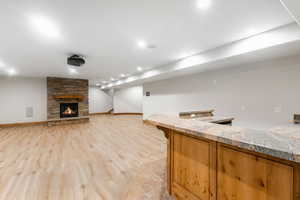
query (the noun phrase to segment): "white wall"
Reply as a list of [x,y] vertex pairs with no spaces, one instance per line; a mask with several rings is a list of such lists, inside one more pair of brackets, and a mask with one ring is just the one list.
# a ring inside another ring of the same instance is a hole
[[[14,78],[0,77],[0,124],[13,123],[23,122],[44,121],[47,119],[47,92],[46,79],[36,78]],[[26,108],[31,107],[33,108],[33,117],[26,117]]]
[[119,89],[115,89],[114,92],[114,97],[113,101],[114,107],[114,113],[142,113],[143,111],[142,105],[143,97],[143,87],[141,86],[136,86],[134,87],[125,88]]
[[300,3],[299,1],[291,0],[280,0],[283,4],[284,6],[292,17],[294,18],[296,22],[300,25]]
[[110,111],[113,107],[113,99],[112,94],[108,91],[104,91],[97,87],[90,86],[89,89],[89,112],[92,113],[101,113]]
[[[27,122],[32,122],[47,121],[47,83],[46,78],[25,78],[15,77],[11,78],[5,77],[0,77],[0,124],[16,123]],[[89,109],[90,113],[94,113],[107,112],[113,108],[113,91],[103,91],[97,87],[89,87]],[[26,109],[32,107],[33,109],[33,117],[26,117]],[[142,100],[142,91],[140,97]]]
[[144,118],[152,114],[162,113],[167,114],[177,114],[182,111],[187,111],[209,109],[216,109],[216,115],[235,117],[234,125],[253,128],[262,129],[268,128],[279,125],[285,125],[291,122],[293,113],[300,113],[300,94],[299,90],[300,82],[300,56],[295,56],[282,59],[267,61],[246,66],[242,66],[213,71],[206,72],[193,75],[150,83],[144,84],[144,92],[148,91],[152,92],[150,97],[144,96],[143,106]]

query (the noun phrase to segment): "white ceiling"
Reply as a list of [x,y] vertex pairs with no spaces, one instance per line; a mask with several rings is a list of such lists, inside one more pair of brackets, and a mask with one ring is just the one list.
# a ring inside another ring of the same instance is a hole
[[[27,76],[42,77],[51,76],[70,77],[66,61],[67,56],[73,53],[83,54],[87,60],[87,64],[83,66],[75,77],[91,79],[93,83],[103,80],[107,80],[111,77],[118,78],[121,73],[135,74],[137,65],[146,68],[158,67],[177,60],[184,53],[198,53],[234,41],[293,22],[293,20],[284,9],[279,0],[213,0],[210,8],[206,10],[201,10],[196,7],[196,0],[118,0],[91,0],[87,1],[71,0],[11,0],[7,1],[0,1],[0,61],[4,62],[6,66],[15,68],[18,76]],[[32,15],[38,15],[48,17],[58,27],[61,34],[60,38],[48,38],[37,34],[27,19]],[[157,46],[158,48],[142,50],[137,47],[136,41],[141,39]],[[0,70],[0,74],[5,72]]]
[[[258,63],[273,59],[283,59],[295,56],[300,56],[300,40],[293,42],[284,44],[273,47],[267,48],[263,48],[256,51],[246,53],[242,55],[214,61],[200,65],[190,67],[184,70],[172,71],[168,73],[161,73],[155,76],[148,78],[142,79],[138,79],[137,81],[125,83],[118,86],[112,88],[122,88],[131,86],[135,85],[139,85],[148,82],[152,82],[182,76],[198,73],[221,69],[226,70],[226,68],[241,67],[247,66],[254,63]],[[243,70],[242,68],[239,69]]]
[[242,66],[249,63],[254,63],[270,59],[287,57],[293,55],[300,55],[300,27],[295,23],[294,23],[250,37],[198,54],[186,58],[176,62],[135,75],[106,85],[100,88],[104,89],[126,87],[133,85],[138,85],[146,82],[159,80],[192,73],[198,73],[210,70],[214,70],[227,67],[238,67],[242,70]]

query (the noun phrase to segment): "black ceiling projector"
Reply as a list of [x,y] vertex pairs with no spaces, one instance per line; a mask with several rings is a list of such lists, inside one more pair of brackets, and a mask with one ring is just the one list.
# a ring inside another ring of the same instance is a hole
[[83,57],[76,55],[71,55],[73,56],[69,57],[67,61],[68,65],[79,67],[85,64],[85,61]]

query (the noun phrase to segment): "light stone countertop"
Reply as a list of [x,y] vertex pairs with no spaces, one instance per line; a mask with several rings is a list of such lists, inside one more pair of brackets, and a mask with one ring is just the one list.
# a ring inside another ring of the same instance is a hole
[[235,119],[230,117],[213,116],[207,116],[209,117],[201,117],[187,118],[183,118],[181,119],[196,120],[205,122],[216,123],[224,121],[232,121]]
[[181,119],[177,116],[157,115],[152,115],[146,120],[154,125],[163,127],[187,133],[191,135],[208,139],[218,142],[231,145],[237,147],[268,155],[282,159],[300,163],[300,125],[292,125],[276,127],[266,131],[221,125],[205,122],[199,120]]

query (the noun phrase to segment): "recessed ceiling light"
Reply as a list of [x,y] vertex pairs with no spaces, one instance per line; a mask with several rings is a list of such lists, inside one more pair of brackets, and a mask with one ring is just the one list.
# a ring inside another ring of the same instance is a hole
[[16,75],[16,70],[12,68],[11,68],[7,70],[8,75],[11,76]]
[[44,16],[40,15],[31,15],[29,18],[29,20],[31,24],[35,30],[36,31],[44,36],[51,38],[55,38],[56,39],[60,37],[61,35],[61,34],[58,28],[54,22],[50,19]]
[[202,10],[208,9],[211,5],[211,0],[197,0],[197,7]]
[[105,89],[105,86],[101,86],[101,89]]
[[96,86],[99,87],[100,85],[100,83],[97,83]]
[[139,47],[143,49],[147,48],[148,45],[147,44],[144,40],[141,40],[137,41],[138,48]]
[[123,81],[122,80],[118,80],[116,83],[116,85],[119,85],[123,83]]
[[137,68],[138,71],[143,71],[143,68],[139,66]]
[[127,76],[125,74],[121,74],[121,75],[119,76],[123,78]]
[[109,79],[112,81],[116,81],[115,80],[113,77]]
[[73,68],[69,68],[69,69],[70,74],[74,75],[72,74],[78,74],[78,71],[77,70]]

